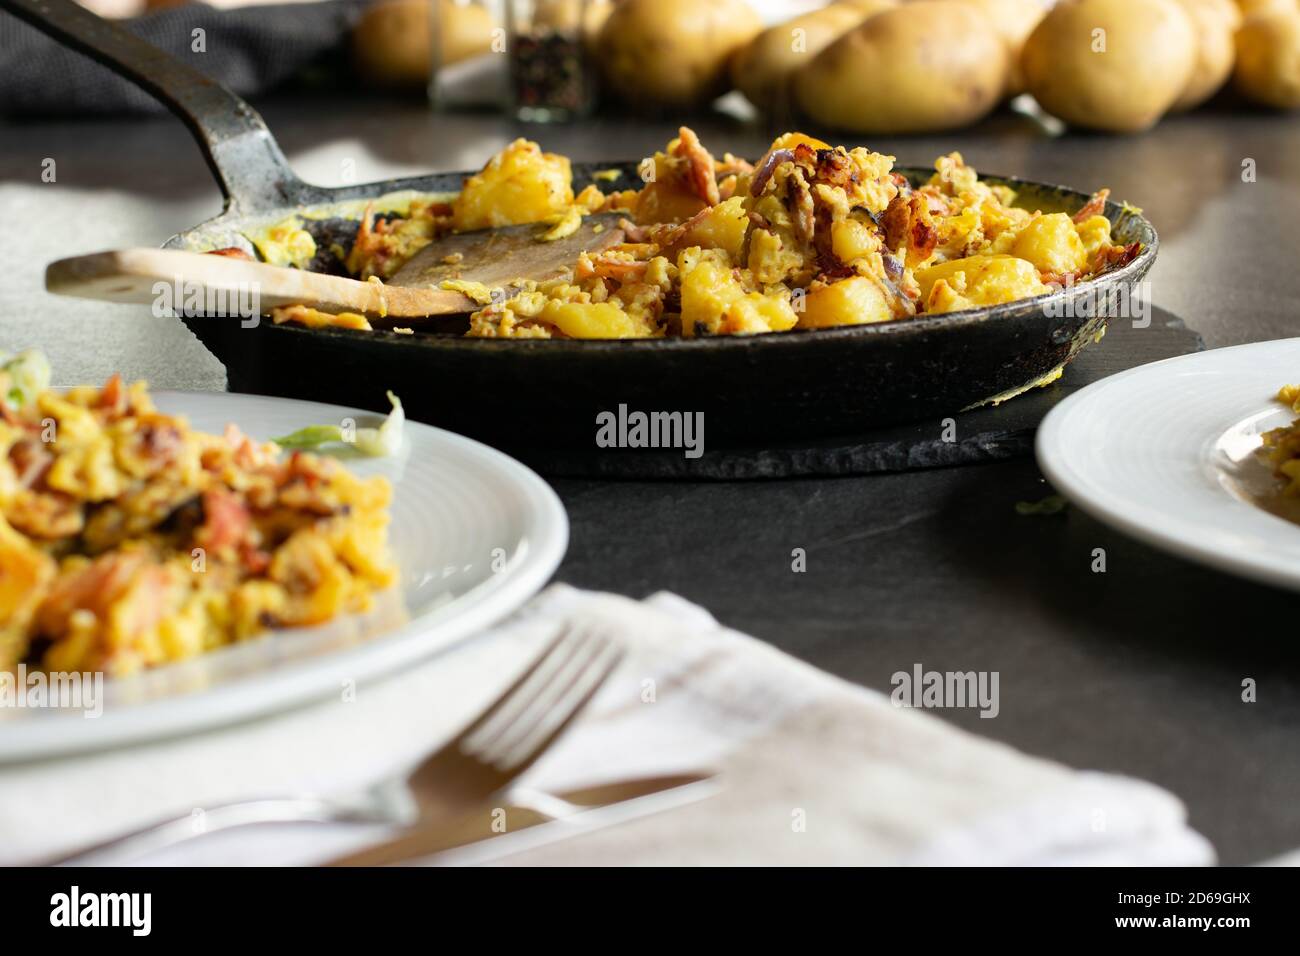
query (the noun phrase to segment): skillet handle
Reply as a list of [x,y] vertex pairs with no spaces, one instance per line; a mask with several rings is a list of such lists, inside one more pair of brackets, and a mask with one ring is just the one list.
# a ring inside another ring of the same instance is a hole
[[109,20],[103,19],[71,0],[0,0],[0,6],[66,45],[112,69],[158,99],[184,121],[199,144],[225,198],[227,209],[251,212],[296,205],[311,188],[296,177],[259,114],[236,94]]

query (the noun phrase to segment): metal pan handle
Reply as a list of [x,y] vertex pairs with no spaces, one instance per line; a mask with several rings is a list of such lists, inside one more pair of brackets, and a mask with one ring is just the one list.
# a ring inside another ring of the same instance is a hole
[[103,64],[151,94],[181,118],[199,143],[226,199],[226,208],[246,213],[295,205],[309,188],[294,174],[258,112],[233,92],[119,26],[92,13],[71,0],[0,0],[0,6],[61,42]]

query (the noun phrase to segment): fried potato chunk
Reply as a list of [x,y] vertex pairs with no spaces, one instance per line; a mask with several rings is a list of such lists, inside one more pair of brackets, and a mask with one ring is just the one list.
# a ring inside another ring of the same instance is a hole
[[463,189],[453,204],[453,224],[457,232],[542,221],[551,216],[563,215],[574,202],[570,162],[566,157],[542,151],[538,144],[519,138],[493,157],[481,172],[467,179]]

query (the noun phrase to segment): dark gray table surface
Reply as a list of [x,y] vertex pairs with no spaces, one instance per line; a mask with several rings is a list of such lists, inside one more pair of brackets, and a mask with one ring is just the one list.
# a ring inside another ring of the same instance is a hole
[[[1031,459],[871,477],[742,483],[630,483],[565,480],[555,482],[572,518],[572,544],[558,577],[573,584],[638,596],[668,588],[709,608],[718,618],[850,681],[887,692],[898,669],[995,670],[1001,674],[1001,713],[988,721],[969,711],[940,712],[958,725],[1037,755],[1150,780],[1175,792],[1226,863],[1256,862],[1300,846],[1300,643],[1287,624],[1296,598],[1184,563],[1135,543],[1074,511],[1051,517],[1020,517],[1014,506],[1050,493]],[[1049,137],[1027,119],[1006,113],[954,135],[869,142],[911,165],[956,147],[979,169],[1093,189],[1104,185],[1144,209],[1161,232],[1162,249],[1151,279],[1155,303],[1181,316],[1212,347],[1296,335],[1300,290],[1300,120],[1221,109],[1168,120],[1146,136],[1122,139],[1088,136]],[[0,122],[0,347],[41,346],[51,355],[60,382],[96,381],[117,370],[164,388],[222,389],[224,370],[178,322],[150,317],[147,309],[56,300],[41,290],[42,266],[61,255],[129,245],[152,245],[220,209],[219,194],[179,122],[161,119]],[[300,174],[325,185],[472,166],[522,131],[577,159],[628,159],[647,154],[673,133],[671,124],[604,120],[573,128],[523,130],[496,116],[433,117],[418,105],[355,102],[326,104],[280,99],[260,105]],[[757,156],[768,138],[762,130],[720,116],[694,123],[710,148]],[[1240,700],[1244,678],[1258,681],[1258,703]],[[1092,551],[1106,549],[1107,573],[1091,572]],[[795,547],[807,550],[807,572],[790,570]],[[44,160],[55,160],[56,182],[41,181]],[[1241,178],[1247,160],[1254,160],[1256,182]]]

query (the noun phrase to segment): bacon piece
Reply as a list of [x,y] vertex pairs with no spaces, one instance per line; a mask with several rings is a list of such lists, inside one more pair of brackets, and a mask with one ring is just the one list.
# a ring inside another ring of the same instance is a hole
[[348,270],[364,279],[372,275],[384,275],[392,257],[392,251],[383,240],[393,229],[393,223],[388,219],[376,215],[372,200],[366,207],[360,219],[351,250],[345,263]]
[[938,232],[931,215],[927,197],[918,193],[905,197],[901,193],[890,202],[882,217],[886,246],[896,253],[907,245],[907,261],[913,264],[922,261],[932,253],[938,242]]
[[900,193],[889,204],[882,215],[881,219],[886,247],[896,251],[901,249],[907,237],[911,217],[910,213],[909,198],[904,196]]
[[1110,192],[1109,188],[1103,188],[1092,195],[1088,202],[1072,217],[1075,223],[1081,223],[1092,217],[1103,213]]
[[19,487],[30,488],[37,484],[53,464],[54,456],[43,442],[30,436],[17,441],[10,451],[10,458],[15,470]]
[[793,149],[795,162],[811,169],[815,168],[817,156],[817,151],[810,145],[806,143],[798,143]]
[[250,254],[241,248],[232,246],[214,250],[210,250],[206,254],[251,261],[257,261]]
[[815,208],[812,194],[801,170],[794,170],[788,181],[789,185],[788,202],[797,234],[805,243],[811,243],[815,232]]
[[938,231],[928,217],[917,216],[913,221],[911,226],[908,258],[915,262],[923,261],[931,255],[938,242]]
[[156,460],[171,461],[183,444],[182,432],[173,421],[162,415],[145,421],[139,431],[144,451],[148,457]]
[[858,275],[853,266],[840,261],[831,253],[825,253],[818,256],[817,263],[819,280],[829,283]]
[[703,147],[694,131],[684,126],[679,129],[679,142],[674,153],[688,161],[688,184],[695,195],[711,206],[719,203],[719,192],[717,183],[715,162],[711,154]]
[[250,574],[257,575],[263,574],[269,567],[271,560],[271,555],[266,551],[252,547],[246,544],[241,550],[241,559],[245,568]]
[[1099,276],[1119,269],[1131,262],[1139,255],[1142,249],[1142,243],[1137,241],[1122,247],[1110,247],[1101,251],[1098,255],[1095,275]]
[[644,278],[648,266],[648,262],[601,256],[593,259],[593,270],[596,275],[623,283],[639,281]]
[[167,569],[158,565],[150,565],[143,568],[133,577],[125,594],[114,609],[114,615],[125,633],[133,635],[146,633],[159,625],[167,611],[167,597],[171,581]]
[[107,381],[101,390],[98,400],[98,407],[109,411],[110,417],[118,417],[124,413],[126,404],[126,395],[120,373],[114,373]]
[[825,185],[844,187],[857,181],[858,173],[848,154],[842,149],[821,149],[815,153],[815,166],[814,181]]
[[645,243],[651,241],[651,234],[650,227],[642,225],[638,225],[625,218],[620,218],[618,224],[619,228],[623,231],[626,241],[634,243]]
[[195,535],[195,541],[202,547],[212,552],[217,553],[235,548],[245,540],[251,527],[251,517],[247,507],[238,496],[223,486],[217,485],[203,492],[202,499],[204,521]]
[[38,619],[41,629],[48,632],[61,632],[72,612],[81,609],[99,611],[111,605],[125,590],[133,577],[146,563],[147,557],[142,551],[110,552],[98,558],[75,572],[64,574],[55,580],[44,600],[38,613]]
[[711,208],[705,207],[684,222],[674,225],[664,225],[651,227],[650,235],[655,245],[662,249],[669,248],[684,238],[692,229],[709,215]]

